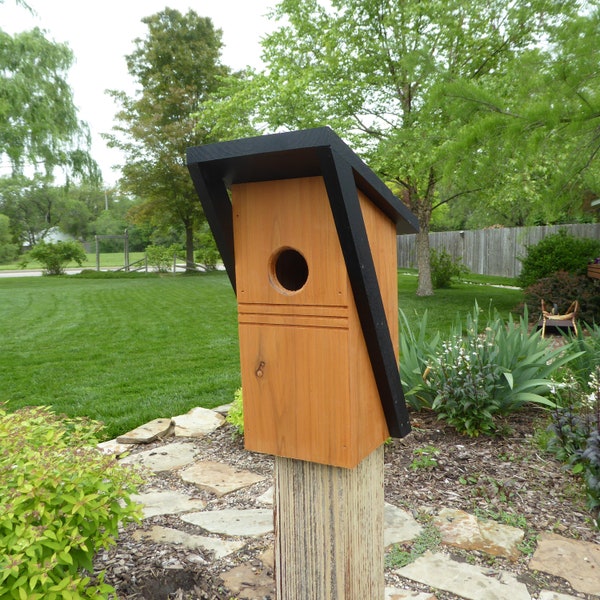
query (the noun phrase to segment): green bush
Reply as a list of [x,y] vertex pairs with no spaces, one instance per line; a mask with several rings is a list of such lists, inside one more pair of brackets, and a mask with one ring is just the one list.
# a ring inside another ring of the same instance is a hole
[[521,287],[525,288],[535,283],[539,280],[550,276],[558,271],[564,271],[576,275],[582,275],[586,273],[588,263],[600,255],[600,241],[589,238],[578,238],[567,233],[565,229],[561,229],[558,233],[547,236],[535,245],[527,247],[527,255],[521,259],[522,270],[517,280]]
[[79,242],[73,241],[62,241],[57,243],[49,244],[45,242],[40,242],[29,251],[22,259],[21,265],[24,269],[30,261],[35,261],[39,263],[43,266],[46,275],[59,275],[64,274],[65,268],[68,264],[74,262],[80,266],[87,260],[87,256],[83,247]]
[[545,449],[552,453],[561,461],[567,464],[572,473],[582,477],[586,488],[587,507],[593,512],[596,527],[600,528],[600,367],[597,362],[588,379],[583,385],[576,378],[571,378],[554,388],[558,406],[552,413],[551,423],[548,429],[551,436]]
[[174,257],[181,258],[182,252],[180,247],[176,244],[173,244],[167,247],[165,246],[151,245],[146,248],[146,252],[148,263],[158,271],[161,272],[166,272],[173,267]]
[[104,583],[102,574],[93,583],[90,576],[93,568],[92,560],[97,551],[114,543],[120,525],[139,519],[139,506],[131,501],[130,494],[136,491],[140,478],[131,468],[126,468],[96,449],[98,424],[87,420],[58,417],[47,407],[27,408],[8,414],[0,404],[0,599],[77,600],[83,598],[107,598],[115,589]]
[[460,278],[469,273],[469,269],[462,263],[461,259],[454,260],[444,249],[436,251],[433,247],[430,251],[430,264],[431,268],[432,284],[434,288],[447,288],[451,286],[452,278],[456,278],[460,280]]
[[206,271],[212,271],[216,269],[221,257],[216,245],[214,238],[206,223],[196,237],[197,250],[196,253],[196,261],[205,267]]
[[[406,344],[421,345],[420,349],[413,348],[404,356],[409,358],[408,369],[403,366],[402,352],[400,363],[402,376],[409,403],[414,396],[425,407],[431,401],[431,408],[460,432],[473,436],[495,433],[496,418],[517,411],[525,404],[531,402],[553,408],[554,403],[546,397],[550,390],[552,374],[576,357],[577,353],[562,354],[562,349],[551,350],[548,340],[542,340],[538,331],[529,335],[525,316],[517,324],[510,316],[507,323],[495,312],[482,327],[479,319],[480,311],[476,303],[473,312],[467,316],[465,328],[460,320],[454,325],[453,334],[449,340],[427,340],[420,334],[413,334],[406,320],[402,326],[402,335]],[[426,359],[429,366],[423,371],[423,365]]]
[[541,316],[541,300],[543,299],[547,302],[556,303],[560,314],[564,314],[574,300],[578,300],[580,305],[579,319],[588,323],[600,320],[600,282],[583,275],[570,274],[564,271],[559,271],[541,279],[524,290],[524,300],[535,322]]
[[239,436],[244,434],[243,404],[243,399],[242,388],[239,388],[235,393],[234,400],[225,420],[235,427]]

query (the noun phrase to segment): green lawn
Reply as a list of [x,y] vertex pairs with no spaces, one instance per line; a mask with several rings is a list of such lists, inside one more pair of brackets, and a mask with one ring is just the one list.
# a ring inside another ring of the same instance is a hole
[[[77,276],[6,278],[0,279],[0,401],[7,401],[9,410],[32,404],[51,404],[56,411],[70,415],[85,415],[107,423],[106,437],[112,437],[154,418],[180,414],[195,406],[213,407],[232,400],[235,389],[240,386],[235,297],[225,273],[213,273],[191,276],[179,275],[147,276],[143,275],[121,278],[86,279]],[[428,309],[430,326],[447,330],[457,315],[471,310],[475,299],[485,311],[491,301],[504,316],[522,299],[521,291],[463,283],[428,298],[416,298],[417,277],[400,273],[400,306],[407,315],[416,317]]]
[[199,405],[210,407],[231,401],[239,379],[235,296],[225,275],[215,275],[140,277],[125,279],[83,279],[71,276],[59,277],[10,278],[0,280],[0,400],[7,400],[9,410],[30,404],[47,404],[68,415],[87,415],[108,425],[107,436],[113,436],[153,418],[179,414]]

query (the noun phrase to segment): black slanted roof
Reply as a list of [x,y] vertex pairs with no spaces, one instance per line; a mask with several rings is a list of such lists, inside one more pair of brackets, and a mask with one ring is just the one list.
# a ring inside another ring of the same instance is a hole
[[355,185],[369,197],[397,226],[398,233],[415,233],[418,229],[417,219],[408,209],[373,172],[329,127],[318,128],[242,139],[189,148],[187,152],[187,165],[198,165],[208,180],[223,182],[228,188],[235,183],[242,183],[322,175],[322,167],[319,156],[319,149],[329,148],[345,161],[352,169]]

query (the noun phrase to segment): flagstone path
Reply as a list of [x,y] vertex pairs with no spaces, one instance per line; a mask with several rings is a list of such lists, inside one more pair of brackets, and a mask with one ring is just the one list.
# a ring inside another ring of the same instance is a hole
[[[533,576],[539,571],[568,581],[576,596],[543,589],[537,597],[531,596],[524,581],[507,571],[458,560],[446,551],[453,547],[483,555],[517,560],[521,555],[519,547],[524,535],[521,529],[479,519],[463,511],[441,507],[431,519],[441,537],[442,545],[434,551],[428,551],[406,566],[389,569],[389,578],[397,580],[402,587],[386,587],[386,600],[436,600],[440,590],[468,600],[567,600],[600,598],[600,546],[550,533],[541,535],[528,567]],[[200,438],[223,424],[226,407],[214,410],[198,408],[178,417],[158,419],[101,446],[103,451],[119,456],[131,450],[132,445],[169,437],[171,441],[156,448],[131,453],[120,459],[125,463],[142,465],[160,478],[161,473],[175,473],[183,480],[219,498],[266,480],[262,475],[214,461],[197,460],[193,438]],[[142,505],[144,520],[159,515],[170,515],[183,524],[192,524],[206,531],[208,535],[196,535],[177,528],[156,525],[134,532],[136,540],[212,552],[217,560],[239,551],[250,541],[273,532],[272,489],[258,493],[253,508],[228,508],[208,510],[205,501],[190,494],[157,487],[133,497]],[[242,564],[220,574],[225,586],[235,597],[251,599],[275,598],[273,575],[273,552],[271,547],[251,564]],[[423,533],[423,527],[407,510],[385,503],[384,543],[386,548],[396,544],[408,544]]]

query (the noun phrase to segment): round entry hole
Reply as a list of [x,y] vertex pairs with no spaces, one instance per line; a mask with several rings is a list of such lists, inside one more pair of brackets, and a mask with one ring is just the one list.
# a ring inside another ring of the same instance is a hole
[[271,265],[271,270],[276,283],[285,291],[290,292],[295,292],[301,289],[305,284],[308,278],[308,265],[302,254],[294,249],[286,248],[281,250],[275,255]]

